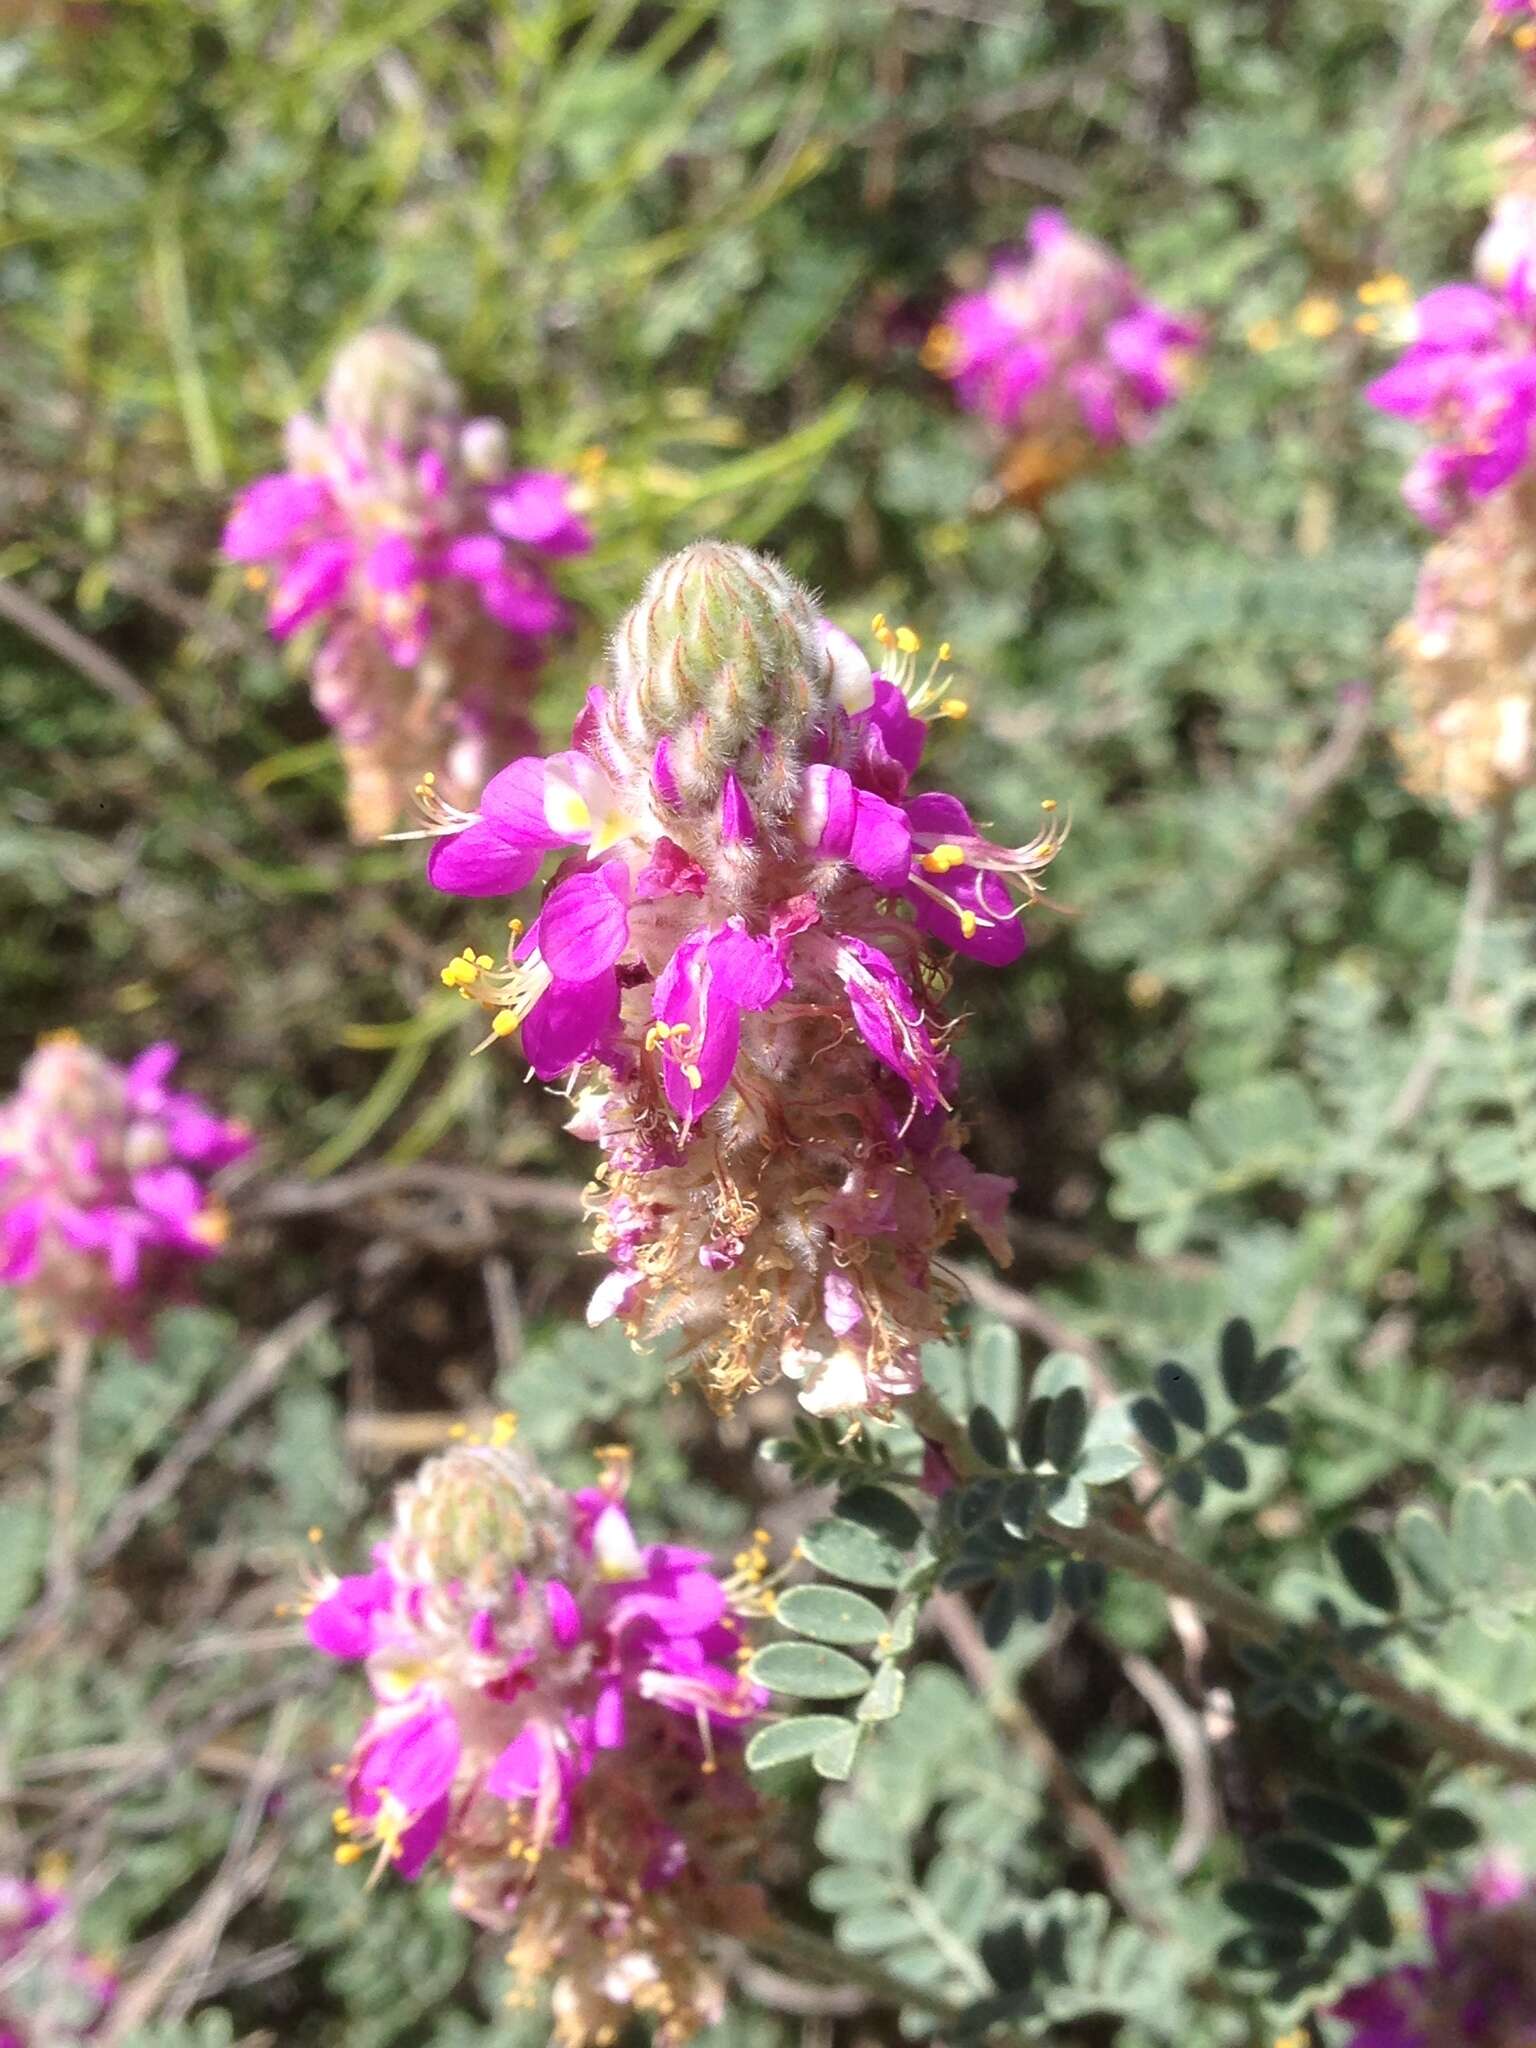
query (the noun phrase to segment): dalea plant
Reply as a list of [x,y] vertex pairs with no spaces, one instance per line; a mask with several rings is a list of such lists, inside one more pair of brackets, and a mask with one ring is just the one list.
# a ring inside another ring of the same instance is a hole
[[612,1261],[589,1318],[618,1315],[640,1343],[672,1334],[720,1407],[785,1375],[812,1414],[884,1414],[921,1384],[920,1347],[941,1334],[952,1291],[936,1260],[964,1221],[1006,1258],[1002,1224],[1009,1183],[977,1171],[965,1156],[949,999],[951,953],[1000,968],[1024,952],[1022,915],[1061,839],[1053,805],[1036,835],[1011,847],[984,835],[956,796],[913,789],[932,718],[964,711],[943,680],[947,646],[924,674],[915,633],[882,627],[888,672],[877,672],[776,562],[740,547],[705,541],[661,564],[614,637],[607,684],[591,691],[568,750],[504,767],[467,813],[424,792],[442,829],[428,864],[436,887],[459,895],[507,897],[530,883],[551,853],[563,862],[535,916],[515,920],[505,964],[471,947],[444,969],[443,982],[488,1010],[492,1042],[517,1034],[533,1073],[571,1088],[574,1133],[602,1147],[603,1170],[589,1197],[596,1246]]
[[988,422],[1004,441],[999,480],[1005,495],[1031,508],[1118,448],[1141,439],[1184,387],[1204,335],[1200,325],[1149,299],[1125,263],[1054,210],[1041,210],[1030,220],[1025,245],[997,256],[983,287],[950,300],[924,343],[923,364],[950,383],[961,406]]
[[288,426],[286,471],[259,478],[239,495],[224,534],[223,550],[268,597],[268,629],[281,641],[310,629],[313,697],[341,744],[354,835],[375,839],[393,826],[422,772],[437,771],[445,789],[468,794],[480,786],[493,763],[530,739],[531,698],[552,641],[570,623],[570,610],[552,580],[551,565],[591,546],[590,530],[573,507],[571,483],[556,474],[513,467],[506,428],[492,418],[465,418],[461,397],[434,349],[409,334],[382,329],[362,333],[339,352],[328,379],[321,418],[301,413]]
[[722,2012],[724,1987],[706,1952],[709,1935],[751,1936],[766,1912],[751,1870],[762,1845],[764,1810],[741,1766],[742,1745],[768,1698],[745,1674],[765,1558],[755,1550],[722,1578],[705,1553],[675,1545],[638,1543],[624,1506],[629,1460],[611,1452],[598,1484],[567,1493],[553,1486],[511,1444],[512,1418],[502,1419],[492,1441],[450,1449],[397,1490],[393,1525],[367,1574],[322,1581],[308,1615],[309,1637],[327,1656],[364,1662],[378,1704],[353,1750],[335,1820],[343,1865],[370,1855],[405,1879],[444,1869],[456,1910],[512,1939],[507,1955],[520,1988],[551,1986],[556,2040],[573,2048],[613,2040],[633,2012],[653,2018],[660,2043],[683,2042]]

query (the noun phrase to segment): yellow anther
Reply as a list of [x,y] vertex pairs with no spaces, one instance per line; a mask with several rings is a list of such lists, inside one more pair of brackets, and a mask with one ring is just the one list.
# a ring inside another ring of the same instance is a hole
[[1358,292],[1359,301],[1366,306],[1404,303],[1411,295],[1407,280],[1395,273],[1387,273],[1369,280],[1361,285]]
[[961,847],[951,842],[936,844],[931,851],[920,857],[919,864],[928,873],[942,875],[965,862],[965,854]]
[[886,628],[886,620],[884,612],[876,612],[871,621],[871,631],[878,636]]
[[357,1863],[367,1853],[364,1845],[353,1842],[342,1842],[333,1850],[333,1859],[335,1863],[344,1867]]
[[1512,41],[1517,49],[1526,51],[1536,47],[1536,24],[1526,23],[1515,29],[1512,35]]
[[513,917],[508,920],[508,931],[514,939],[521,937],[525,928],[522,920],[517,917]]
[[1374,314],[1368,313],[1357,316],[1353,323],[1355,330],[1363,335],[1373,335],[1379,331],[1381,324],[1379,317]]
[[323,1530],[320,1526],[316,1525],[310,1527],[307,1532],[307,1540],[312,1544],[319,1544],[323,1539]]
[[960,914],[960,926],[963,936],[967,939],[974,938],[977,928],[977,919],[976,914],[968,910],[963,910]]
[[476,967],[481,970],[491,970],[494,966],[494,961],[491,955],[485,954],[476,955],[475,962]]
[[518,1417],[514,1412],[506,1411],[494,1418],[489,1439],[491,1446],[499,1448],[511,1443],[517,1434],[518,1426]]
[[1332,335],[1340,327],[1343,317],[1336,300],[1324,295],[1313,294],[1302,301],[1294,316],[1297,330],[1307,338],[1320,339]]
[[1046,812],[1054,812],[1058,807],[1057,800],[1053,799],[1043,799],[1041,805],[1042,810]]
[[921,639],[910,627],[902,626],[896,632],[896,643],[898,651],[905,654],[914,654],[921,650]]
[[967,700],[955,698],[947,698],[942,701],[938,708],[938,715],[945,718],[962,719],[968,715],[969,707]]
[[694,1064],[688,1064],[683,1069],[684,1076],[691,1088],[695,1090],[702,1089],[703,1079],[700,1068]]
[[420,787],[429,789],[435,786],[436,778],[435,771],[428,770],[422,775]]
[[1265,318],[1251,325],[1247,330],[1245,338],[1250,349],[1259,353],[1267,353],[1279,346],[1283,338],[1283,331],[1278,321],[1272,318]]
[[510,1012],[503,1010],[498,1012],[492,1017],[490,1029],[495,1037],[503,1038],[513,1033],[517,1027],[516,1021]]
[[948,662],[952,657],[952,645],[947,640],[940,643],[937,653],[937,658],[940,663]]
[[461,1440],[468,1435],[467,1425],[463,1423],[456,1423],[450,1426],[447,1433],[450,1439]]
[[344,1806],[338,1806],[332,1810],[331,1819],[333,1827],[338,1833],[345,1834],[351,1833],[355,1825],[355,1821],[350,1809]]
[[253,565],[247,568],[244,575],[244,580],[247,587],[253,590],[260,590],[266,587],[268,579],[265,571]]

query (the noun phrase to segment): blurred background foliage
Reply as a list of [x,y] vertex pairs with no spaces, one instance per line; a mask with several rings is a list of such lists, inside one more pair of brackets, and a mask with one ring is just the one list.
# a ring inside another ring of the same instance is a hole
[[[643,1515],[724,1542],[761,1517],[788,1543],[804,1515],[751,1446],[782,1404],[722,1427],[660,1394],[665,1366],[580,1330],[579,1152],[510,1056],[469,1061],[463,1013],[437,986],[445,952],[490,931],[425,889],[418,849],[346,844],[335,750],[216,540],[232,488],[279,461],[281,426],[360,324],[398,320],[437,343],[478,407],[509,419],[520,458],[581,477],[599,539],[572,578],[583,623],[551,671],[542,719],[559,735],[647,568],[662,551],[711,531],[778,550],[856,633],[877,609],[953,643],[970,718],[943,730],[935,770],[1005,837],[1027,838],[1047,796],[1074,821],[1031,957],[1007,978],[960,973],[969,1099],[981,1163],[1017,1176],[1015,1291],[977,1277],[977,1299],[1040,1348],[1064,1343],[1130,1390],[1165,1349],[1202,1350],[1233,1312],[1306,1353],[1292,1456],[1256,1460],[1244,1518],[1213,1502],[1190,1538],[1256,1569],[1323,1535],[1346,1510],[1536,1466],[1536,1424],[1522,1406],[1535,1300],[1536,1080],[1525,947],[1502,911],[1477,951],[1474,999],[1445,1005],[1475,833],[1401,793],[1387,743],[1395,711],[1381,640],[1406,605],[1422,540],[1396,499],[1406,440],[1357,400],[1392,326],[1375,281],[1461,275],[1495,180],[1487,149],[1516,119],[1509,60],[1472,52],[1464,0],[682,0],[413,1],[37,0],[0,29],[0,934],[6,1083],[40,1031],[70,1022],[116,1054],[174,1035],[195,1083],[263,1133],[209,1311],[172,1318],[155,1361],[109,1356],[92,1382],[81,1543],[98,1560],[87,1627],[24,1644],[1,1707],[14,1830],[98,1873],[87,1925],[137,1955],[182,1941],[175,1991],[144,2039],[457,2047],[486,2038],[497,1978],[431,1887],[371,1894],[327,1861],[323,1775],[352,1706],[326,1702],[272,1602],[291,1596],[315,1523],[333,1563],[352,1564],[389,1473],[462,1417],[507,1404],[570,1477],[617,1430],[637,1444]],[[1031,515],[993,505],[991,448],[916,361],[928,319],[1041,204],[1061,205],[1211,331],[1199,381],[1150,442]],[[1114,1683],[1115,1656],[1172,1657],[1163,1611],[1129,1590],[1093,1632],[1029,1631],[988,1683],[1030,1704],[1121,1832],[1151,1917],[1188,1937],[1177,1950],[1123,1952],[1081,2039],[1249,2041],[1251,2014],[1207,2001],[1217,1912],[1172,1893],[1163,1855],[1180,1810],[1145,1697]],[[953,1679],[954,1643],[930,1642],[922,1694],[822,1822],[822,1850],[868,1862],[854,1814],[880,1811],[901,1881],[988,1904],[1093,1881],[1044,1804],[1042,1764]],[[39,1583],[47,1372],[9,1347],[4,1616],[22,1617]],[[1240,1821],[1265,1809],[1287,1750],[1260,1734],[1223,1762],[1222,1796]],[[772,1873],[787,1884],[813,1864],[809,1787]],[[1536,818],[1517,811],[1504,911],[1518,910]],[[990,1740],[1010,1799],[978,1816],[975,1772]],[[810,2023],[742,2014],[727,2031],[755,2045]]]

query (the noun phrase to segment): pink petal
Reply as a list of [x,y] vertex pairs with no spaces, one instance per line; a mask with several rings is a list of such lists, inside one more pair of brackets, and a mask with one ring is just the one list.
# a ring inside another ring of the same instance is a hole
[[542,956],[557,981],[590,982],[614,967],[628,944],[627,871],[620,862],[609,862],[597,870],[581,873],[555,885],[538,918],[538,945]]
[[431,885],[443,892],[468,897],[490,897],[512,893],[526,885],[539,869],[541,853],[511,845],[490,823],[481,820],[461,832],[435,840],[428,855],[427,875]]

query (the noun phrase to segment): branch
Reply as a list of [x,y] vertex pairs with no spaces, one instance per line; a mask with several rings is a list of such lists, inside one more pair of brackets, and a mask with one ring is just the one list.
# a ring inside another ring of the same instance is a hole
[[[1271,1645],[1294,1634],[1297,1624],[1204,1564],[1148,1538],[1126,1532],[1096,1518],[1074,1531],[1042,1521],[1038,1534],[1062,1550],[1132,1574],[1194,1604],[1240,1639]],[[1325,1635],[1313,1634],[1310,1642],[1348,1685],[1418,1731],[1438,1749],[1469,1766],[1492,1766],[1516,1782],[1536,1785],[1536,1750],[1496,1737],[1347,1650]],[[922,1436],[942,1446],[955,1470],[965,1477],[987,1476],[988,1468],[979,1460],[964,1429],[949,1416],[931,1392],[923,1388],[906,1403],[910,1420]]]

